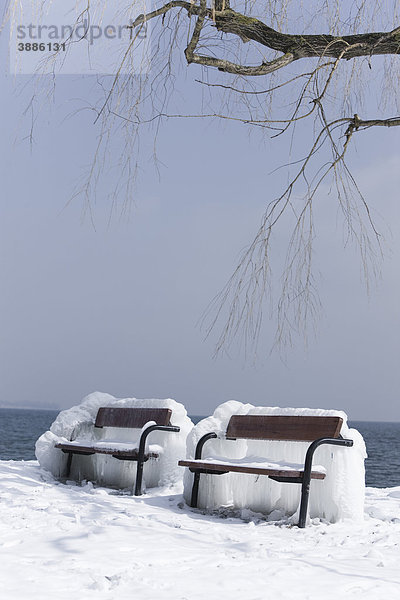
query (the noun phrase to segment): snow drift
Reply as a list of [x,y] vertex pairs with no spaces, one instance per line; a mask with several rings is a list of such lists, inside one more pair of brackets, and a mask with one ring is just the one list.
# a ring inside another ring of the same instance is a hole
[[[186,412],[184,406],[171,399],[118,399],[108,394],[95,392],[83,399],[82,403],[60,413],[47,432],[42,435],[36,443],[36,456],[41,466],[58,478],[63,476],[66,467],[67,455],[54,447],[56,443],[74,440],[96,441],[96,445],[107,444],[107,440],[118,440],[120,449],[125,444],[139,443],[141,429],[95,428],[94,423],[99,408],[108,406],[146,408],[168,408],[172,409],[171,424],[180,427],[180,433],[155,431],[149,435],[147,443],[150,450],[161,452],[158,459],[150,459],[144,465],[144,487],[150,487],[172,485],[182,479],[183,469],[177,465],[178,460],[185,456],[186,437],[193,425]],[[99,484],[123,489],[132,487],[135,483],[137,463],[132,461],[119,461],[111,456],[97,454],[89,456],[74,455],[70,479],[95,481]]]
[[[298,408],[258,407],[234,401],[229,401],[218,406],[213,415],[199,422],[189,434],[187,442],[187,458],[194,458],[196,444],[204,434],[214,431],[219,437],[206,442],[202,453],[203,458],[240,459],[247,457],[265,457],[271,462],[281,461],[304,464],[305,454],[310,442],[265,441],[245,440],[228,441],[224,436],[230,417],[235,414],[246,415],[293,415],[340,416],[343,420],[341,432],[342,437],[353,440],[354,444],[351,448],[326,445],[319,447],[314,456],[314,464],[326,469],[327,477],[323,480],[312,480],[310,491],[309,514],[311,518],[318,517],[334,522],[344,519],[361,520],[363,516],[365,485],[364,461],[366,454],[364,440],[359,432],[348,427],[346,414],[340,411],[320,409]],[[233,473],[218,476],[201,474],[198,507],[211,510],[223,507],[231,507],[237,509],[248,508],[254,511],[269,514],[274,519],[284,515],[292,515],[293,521],[297,523],[301,489],[300,485],[276,482],[264,476]],[[192,487],[193,476],[187,468],[184,477],[184,498],[189,503]]]

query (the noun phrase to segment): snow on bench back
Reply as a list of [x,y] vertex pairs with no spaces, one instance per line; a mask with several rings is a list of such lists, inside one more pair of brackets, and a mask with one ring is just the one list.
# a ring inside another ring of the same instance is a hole
[[[354,446],[350,448],[325,445],[318,448],[314,458],[314,464],[323,466],[327,472],[325,480],[311,481],[309,513],[311,517],[319,517],[331,522],[348,518],[360,521],[363,517],[365,485],[364,461],[366,454],[364,441],[359,432],[348,427],[346,414],[342,411],[304,408],[259,407],[234,401],[229,401],[218,406],[213,415],[199,422],[188,436],[187,445],[187,458],[194,458],[195,448],[198,440],[206,433],[215,431],[220,438],[207,441],[203,450],[202,457],[224,457],[228,458],[265,457],[273,461],[286,461],[292,463],[304,463],[305,454],[310,442],[242,439],[234,441],[225,439],[225,435],[231,415],[333,416],[341,417],[343,421],[340,433],[342,437],[354,440]],[[248,508],[256,512],[273,513],[274,518],[279,518],[279,513],[283,515],[292,515],[296,522],[301,490],[301,485],[276,482],[266,477],[230,473],[222,476],[201,476],[199,499],[199,507],[211,510],[222,506],[229,506],[237,509]],[[184,476],[184,494],[186,502],[190,501],[193,475],[187,469]]]
[[[100,407],[131,408],[163,408],[172,410],[171,424],[180,427],[180,433],[171,433],[159,431],[152,432],[148,439],[148,444],[161,446],[163,450],[158,460],[148,460],[144,466],[144,482],[147,487],[166,486],[181,480],[183,469],[177,465],[178,460],[185,456],[186,438],[193,425],[183,405],[172,399],[118,399],[108,394],[96,392],[85,397],[81,404],[61,412],[46,433],[41,436],[36,443],[36,456],[41,466],[52,473],[55,477],[61,477],[65,471],[67,455],[54,447],[56,443],[68,441],[72,439],[106,443],[108,441],[120,442],[134,445],[138,445],[142,427],[136,429],[116,427],[95,427],[96,417]],[[136,476],[136,462],[118,460],[108,455],[96,455],[88,456],[76,455],[72,464],[71,479],[96,481],[100,484],[124,489],[133,487]]]

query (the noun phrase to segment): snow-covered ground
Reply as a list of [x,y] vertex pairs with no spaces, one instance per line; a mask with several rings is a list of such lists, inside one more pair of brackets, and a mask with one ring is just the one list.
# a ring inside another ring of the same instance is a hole
[[385,489],[367,488],[364,521],[356,523],[341,521],[332,525],[315,520],[304,530],[289,526],[288,521],[268,521],[245,510],[235,516],[224,510],[211,515],[192,510],[183,503],[181,487],[153,489],[141,498],[90,485],[66,485],[58,482],[35,462],[0,461],[0,581],[1,599],[97,599],[182,600],[238,598],[248,600],[361,598],[375,600],[400,597],[400,487]]

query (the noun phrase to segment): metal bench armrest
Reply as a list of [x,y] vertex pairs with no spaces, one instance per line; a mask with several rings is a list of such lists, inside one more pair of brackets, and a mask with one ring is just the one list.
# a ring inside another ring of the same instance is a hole
[[146,440],[148,436],[152,431],[157,430],[163,431],[178,432],[180,431],[180,427],[174,426],[151,425],[145,429],[142,433],[140,438],[139,447],[139,458],[144,457]]
[[312,442],[308,448],[306,455],[304,469],[304,475],[306,476],[307,473],[311,473],[312,463],[313,457],[315,452],[318,447],[324,444],[336,445],[348,447],[353,447],[353,440],[345,439],[339,437],[337,438],[321,438],[316,440]]
[[211,432],[202,436],[197,443],[195,451],[195,459],[198,460],[202,458],[202,452],[204,444],[210,439],[214,439],[218,437],[217,433],[213,432]]
[[137,469],[137,473],[135,487],[135,495],[141,495],[142,489],[143,465],[145,461],[145,449],[146,441],[148,436],[151,432],[156,430],[172,432],[180,432],[180,427],[176,426],[154,425],[149,425],[142,433],[140,438],[138,454]]
[[94,420],[85,420],[87,421],[82,421],[75,425],[70,435],[69,441],[73,441],[78,437],[76,436],[81,435],[82,431],[89,431],[94,429]]

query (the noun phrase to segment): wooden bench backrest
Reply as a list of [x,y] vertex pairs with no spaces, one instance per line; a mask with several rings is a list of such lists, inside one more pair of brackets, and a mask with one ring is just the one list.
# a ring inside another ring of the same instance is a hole
[[115,407],[103,407],[98,410],[95,423],[95,427],[141,428],[149,421],[155,421],[157,425],[161,425],[166,426],[170,424],[170,418],[172,413],[171,409],[163,408],[137,408]]
[[241,438],[259,440],[313,441],[319,438],[326,437],[335,438],[339,436],[343,420],[339,417],[333,416],[289,416],[267,415],[233,415],[230,420],[227,428],[226,435],[226,439],[234,439]]

